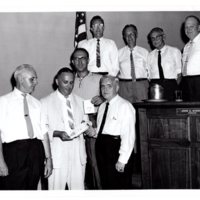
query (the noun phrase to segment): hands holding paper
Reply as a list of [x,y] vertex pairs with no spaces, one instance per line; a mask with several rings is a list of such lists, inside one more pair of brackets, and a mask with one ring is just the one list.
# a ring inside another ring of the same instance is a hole
[[96,138],[97,136],[97,134],[95,128],[91,127],[93,126],[88,126],[90,127],[84,132],[87,136]]

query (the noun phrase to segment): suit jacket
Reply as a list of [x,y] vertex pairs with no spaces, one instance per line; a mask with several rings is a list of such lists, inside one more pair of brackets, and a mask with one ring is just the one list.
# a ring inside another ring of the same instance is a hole
[[[47,126],[51,144],[52,155],[53,157],[53,162],[54,168],[59,168],[64,165],[67,164],[72,157],[77,159],[80,160],[80,161],[83,166],[86,162],[85,140],[82,134],[78,137],[70,141],[63,141],[59,138],[55,137],[53,137],[53,132],[56,130],[62,131],[66,131],[66,122],[63,117],[64,113],[62,109],[63,105],[61,100],[59,97],[58,91],[55,91],[46,97],[42,99],[41,98],[42,108],[42,119],[43,121],[46,125]],[[72,109],[73,107],[73,114],[75,126],[80,125],[83,120],[88,121],[88,116],[84,114],[83,105],[83,101],[81,98],[74,94],[70,94]]]

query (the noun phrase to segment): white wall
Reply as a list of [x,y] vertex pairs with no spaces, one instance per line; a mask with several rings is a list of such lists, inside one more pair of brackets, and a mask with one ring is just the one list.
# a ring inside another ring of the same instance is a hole
[[[68,65],[70,56],[73,50],[74,32],[75,12],[42,12],[40,13],[0,13],[0,95],[3,95],[11,90],[10,78],[13,72],[18,65],[25,63],[31,64],[35,67],[38,74],[38,78],[39,83],[33,95],[39,98],[45,96],[53,90],[51,86],[53,78],[58,69]],[[147,40],[147,35],[152,28],[158,26],[162,27],[165,31],[167,36],[167,43],[182,49],[184,45],[180,35],[181,27],[185,17],[190,14],[194,14],[200,17],[200,12],[135,12],[87,12],[88,37],[92,37],[89,31],[89,23],[91,18],[95,15],[101,15],[105,21],[105,36],[114,39],[119,49],[123,46],[123,42],[121,32],[125,24],[131,23],[135,24],[138,28],[139,35],[137,44],[150,50]]]

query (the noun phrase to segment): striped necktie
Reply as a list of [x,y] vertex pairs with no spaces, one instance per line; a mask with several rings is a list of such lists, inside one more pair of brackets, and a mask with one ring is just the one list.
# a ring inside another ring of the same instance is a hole
[[183,69],[182,72],[183,76],[186,76],[187,74],[187,66],[191,51],[193,43],[191,40],[185,50],[185,54],[186,54],[185,60],[183,65]]
[[135,69],[133,57],[132,51],[134,51],[130,49],[130,57],[131,69],[131,73],[132,81],[135,82],[136,80]]
[[103,130],[105,123],[108,110],[109,103],[107,101],[106,105],[103,116],[99,130],[98,134],[101,134]]
[[96,63],[97,67],[100,67],[101,65],[100,50],[100,39],[97,39],[96,52]]
[[164,75],[163,70],[161,63],[161,52],[159,49],[158,54],[158,63],[159,75],[160,79],[164,79]]
[[34,134],[32,123],[29,115],[29,110],[26,96],[28,95],[26,94],[22,94],[23,98],[24,97],[23,101],[24,109],[24,115],[27,127],[28,135],[30,138],[33,138]]
[[67,107],[68,119],[69,127],[72,129],[74,129],[74,118],[73,117],[71,105],[69,99],[67,99],[66,102]]

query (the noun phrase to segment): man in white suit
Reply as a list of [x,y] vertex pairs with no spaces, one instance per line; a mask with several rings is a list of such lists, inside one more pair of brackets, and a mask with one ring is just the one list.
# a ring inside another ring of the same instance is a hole
[[[74,84],[74,74],[72,70],[68,68],[63,68],[58,71],[55,80],[57,86],[57,90],[41,100],[42,106],[42,116],[46,123],[51,143],[54,168],[51,178],[49,178],[49,189],[55,189],[53,190],[62,189],[60,190],[69,189],[84,189],[84,183],[86,160],[85,143],[84,138],[82,133],[89,127],[86,123],[88,120],[88,116],[84,115],[83,106],[83,102],[81,98],[72,93],[73,88]],[[67,102],[69,100],[71,109],[69,111],[69,107]],[[72,136],[74,133],[76,136]]]

